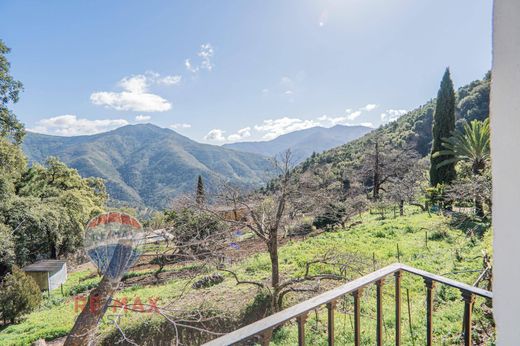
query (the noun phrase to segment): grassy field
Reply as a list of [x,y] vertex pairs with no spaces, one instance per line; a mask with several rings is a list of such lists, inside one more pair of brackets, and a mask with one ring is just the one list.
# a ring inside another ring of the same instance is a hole
[[[390,214],[385,221],[367,213],[361,216],[362,223],[349,229],[342,229],[301,240],[289,240],[281,249],[279,256],[284,279],[302,275],[307,262],[327,254],[333,259],[344,264],[345,281],[367,274],[374,269],[398,261],[437,274],[470,284],[474,282],[482,268],[482,250],[491,253],[492,235],[486,226],[469,222],[457,222],[454,218],[409,211],[409,215],[395,218]],[[249,285],[237,285],[231,276],[224,274],[224,282],[209,288],[193,290],[191,284],[195,278],[214,271],[210,267],[197,270],[195,275],[172,275],[170,280],[157,285],[134,285],[124,288],[118,293],[118,297],[127,297],[130,301],[138,296],[144,303],[150,298],[159,298],[160,306],[169,303],[179,309],[187,310],[201,308],[219,312],[226,316],[237,318],[251,304],[258,292],[256,287]],[[39,338],[50,340],[67,334],[77,314],[74,310],[74,295],[84,293],[94,286],[99,279],[89,269],[70,274],[62,295],[60,290],[53,291],[39,310],[28,315],[21,323],[7,327],[0,332],[0,345],[26,345]],[[438,285],[435,292],[434,318],[435,344],[451,345],[460,343],[463,307],[459,291]],[[405,274],[403,278],[403,336],[405,345],[424,345],[425,289],[422,280]],[[266,282],[270,276],[270,263],[267,253],[256,253],[230,266],[241,278]],[[362,318],[363,344],[371,345],[375,344],[375,287],[368,287],[364,292],[362,300]],[[336,325],[337,345],[353,343],[352,299],[349,295],[339,304]],[[323,309],[309,314],[307,332],[310,345],[326,345],[326,317]],[[392,343],[394,336],[393,279],[389,278],[384,290],[384,331],[385,343]],[[151,328],[162,321],[160,317],[145,313],[126,313],[121,316],[118,324],[132,336],[131,331],[148,323]],[[488,318],[484,316],[485,307],[483,299],[477,299],[475,306],[475,337],[483,344],[493,345],[493,335],[486,336],[490,329]],[[274,334],[273,345],[295,345],[297,333],[294,323],[289,323]],[[114,324],[108,316],[101,324],[100,333],[105,336],[114,332]],[[337,268],[325,264],[310,269],[316,272],[337,272]],[[305,299],[310,295],[288,294],[286,305]],[[128,277],[151,276],[152,269],[129,272]],[[321,291],[341,284],[337,281],[323,281],[320,286]],[[187,269],[179,265],[166,268],[172,274],[181,273]],[[411,324],[408,319],[407,292],[410,298]],[[188,265],[195,268],[197,264],[192,263]]]

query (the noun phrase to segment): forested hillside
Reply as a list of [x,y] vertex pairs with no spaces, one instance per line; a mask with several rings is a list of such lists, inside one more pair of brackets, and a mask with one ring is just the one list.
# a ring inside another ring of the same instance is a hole
[[210,190],[220,181],[228,181],[243,187],[257,187],[268,179],[272,164],[267,158],[254,154],[240,152],[220,147],[198,143],[171,130],[148,124],[142,125],[130,125],[108,132],[89,136],[61,137],[32,133],[28,133],[22,146],[30,161],[43,162],[48,156],[55,156],[78,171],[85,177],[93,176],[105,179],[108,192],[112,203],[122,201],[133,206],[148,206],[159,208],[167,207],[172,199],[180,194],[194,191],[197,176],[201,175],[206,182],[206,187]]
[[[306,171],[329,169],[339,180],[350,179],[348,175],[358,174],[363,167],[365,160],[374,150],[374,145],[377,141],[380,147],[386,150],[412,148],[422,157],[429,155],[431,149],[432,133],[432,121],[435,108],[435,99],[430,101],[404,115],[396,121],[387,124],[367,134],[359,139],[309,158],[299,166],[299,170]],[[475,81],[458,89],[456,106],[457,128],[461,128],[463,123],[473,120],[485,120],[489,114],[490,73],[481,80]]]

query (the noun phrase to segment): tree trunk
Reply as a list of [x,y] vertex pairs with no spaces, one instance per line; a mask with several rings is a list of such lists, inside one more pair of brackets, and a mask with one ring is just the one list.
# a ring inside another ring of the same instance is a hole
[[399,212],[400,216],[404,216],[404,200],[400,200],[399,205]]
[[476,195],[474,200],[475,208],[475,212],[476,216],[480,217],[484,217],[484,210],[482,201],[480,196]]
[[91,292],[85,305],[82,311],[78,317],[63,346],[86,346],[96,344],[94,340],[95,335],[99,321],[104,315],[114,293],[119,285],[120,279],[116,280],[109,279],[107,275],[105,275],[97,287]]
[[280,280],[279,277],[279,267],[278,248],[278,244],[277,233],[271,233],[271,238],[268,245],[268,250],[270,255],[271,265],[271,284],[273,289],[272,298],[272,312],[278,311],[278,288]]
[[378,141],[376,141],[375,146],[375,156],[374,163],[373,184],[373,199],[378,201],[379,197],[380,180],[379,163],[379,146]]
[[[478,192],[475,195],[474,201],[475,207],[475,212],[476,216],[481,217],[485,216],[484,215],[484,211],[482,199]],[[482,172],[485,168],[485,163],[480,161],[477,161],[473,163],[472,168],[472,173],[476,176],[480,176]]]

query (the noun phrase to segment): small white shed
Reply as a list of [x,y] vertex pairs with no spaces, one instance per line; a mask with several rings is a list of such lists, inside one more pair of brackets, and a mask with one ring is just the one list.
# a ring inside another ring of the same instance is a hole
[[67,267],[65,261],[57,260],[41,260],[23,268],[23,271],[34,279],[42,291],[43,290],[53,290],[57,288],[67,280]]

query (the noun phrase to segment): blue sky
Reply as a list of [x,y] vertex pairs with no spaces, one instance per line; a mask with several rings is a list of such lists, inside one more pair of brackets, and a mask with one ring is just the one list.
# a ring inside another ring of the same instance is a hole
[[329,126],[336,124],[371,124],[377,126],[392,119],[434,97],[445,67],[450,66],[455,85],[460,86],[483,76],[491,65],[491,0],[373,0],[143,1],[4,1],[0,2],[0,37],[13,50],[9,57],[13,74],[26,85],[20,101],[13,109],[30,130],[59,135],[74,135],[100,132],[126,124],[149,122],[173,129],[198,141],[219,144],[232,141],[269,139],[286,132],[316,125]]

